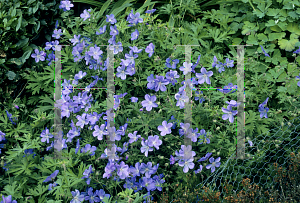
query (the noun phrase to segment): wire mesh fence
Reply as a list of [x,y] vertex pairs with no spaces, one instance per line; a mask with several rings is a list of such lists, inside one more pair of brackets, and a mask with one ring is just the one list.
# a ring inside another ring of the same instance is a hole
[[[274,165],[276,162],[280,167],[288,169],[291,151],[296,154],[300,153],[299,147],[300,141],[300,117],[298,117],[289,122],[283,123],[280,127],[270,130],[266,133],[259,135],[252,139],[252,146],[246,144],[245,153],[247,159],[235,159],[237,153],[233,153],[230,158],[229,158],[206,179],[201,183],[194,187],[203,192],[203,186],[215,192],[220,191],[220,198],[221,202],[225,202],[224,197],[225,191],[224,184],[227,183],[233,186],[233,191],[236,195],[240,191],[244,190],[242,183],[245,178],[251,179],[250,185],[256,184],[264,191],[269,193],[274,189],[278,191],[280,190],[279,186],[275,181],[278,177]],[[254,197],[259,203],[259,199]],[[299,198],[298,202],[300,202]]]

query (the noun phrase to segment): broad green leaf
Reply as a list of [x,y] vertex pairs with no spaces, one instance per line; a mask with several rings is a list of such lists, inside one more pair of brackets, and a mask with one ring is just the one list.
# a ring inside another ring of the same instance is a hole
[[12,58],[8,60],[9,63],[13,63],[17,65],[22,65],[22,61],[18,58]]
[[277,82],[285,82],[286,80],[287,75],[286,72],[284,72],[278,77]]
[[257,36],[258,39],[263,41],[266,42],[268,41],[268,37],[262,33],[259,33]]
[[257,25],[253,23],[248,22],[250,21],[245,21],[243,26],[242,29],[242,35],[249,35],[252,31],[252,33],[257,31],[259,28],[255,26]]
[[282,39],[278,41],[278,43],[281,49],[283,49],[287,51],[293,51],[295,47],[295,44],[300,40],[296,39],[299,37],[297,35],[293,34],[291,34],[290,39],[291,40]]
[[17,47],[18,48],[22,48],[28,43],[29,39],[30,38],[24,38],[26,39],[21,39],[16,43]]
[[268,36],[270,41],[277,40],[279,40],[286,36],[286,33],[284,32],[280,32],[282,33],[270,33]]
[[235,45],[239,45],[243,40],[240,38],[235,38],[232,40],[232,44]]
[[299,26],[297,23],[292,22],[288,23],[288,24],[286,28],[286,30],[290,32],[295,34],[300,35],[300,31]]
[[258,45],[258,41],[256,36],[258,35],[252,35],[252,34],[247,38],[249,39],[245,42],[248,44],[251,44]]
[[36,25],[34,25],[34,28],[35,32],[39,32],[38,31],[40,27],[40,20],[39,22],[38,20]]
[[13,17],[16,16],[16,8],[14,8],[11,13],[12,18]]
[[282,30],[286,30],[287,23],[285,22],[280,22],[277,24]]
[[276,89],[278,90],[276,91],[281,92],[285,94],[287,90],[287,88],[282,86],[281,86]]
[[18,20],[18,23],[16,27],[16,31],[18,31],[21,25],[22,21],[22,13]]
[[278,15],[280,11],[280,9],[269,8],[266,14],[269,16],[273,16],[274,17]]

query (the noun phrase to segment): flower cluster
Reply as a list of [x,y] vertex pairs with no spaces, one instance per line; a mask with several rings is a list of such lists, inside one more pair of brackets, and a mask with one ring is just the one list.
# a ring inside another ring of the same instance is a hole
[[[83,135],[81,131],[86,125],[92,132],[92,136],[99,141],[104,140],[103,136],[109,136],[111,141],[120,141],[122,137],[126,135],[127,123],[117,129],[108,125],[109,121],[114,121],[115,116],[111,108],[101,113],[90,111],[93,99],[92,94],[87,95],[91,88],[95,86],[101,78],[93,75],[94,81],[86,87],[84,92],[70,98],[73,87],[77,85],[79,80],[88,76],[86,72],[80,71],[75,76],[73,82],[65,79],[63,85],[62,97],[54,106],[61,109],[61,116],[68,118],[73,114],[86,111],[80,115],[76,115],[76,119],[71,121],[71,129],[67,134],[67,139],[62,138],[62,143],[49,142],[54,137],[47,128],[41,134],[41,141],[49,144],[47,151],[53,148],[68,149],[68,143],[72,144],[73,138]],[[157,190],[161,191],[164,181],[163,174],[153,176],[157,171],[159,164],[138,162],[133,166],[127,165],[119,156],[128,150],[128,144],[138,144],[141,152],[148,158],[149,153],[160,148],[163,137],[171,133],[176,126],[177,122],[167,123],[171,120],[175,120],[174,115],[168,121],[164,120],[157,128],[161,135],[151,135],[146,139],[138,135],[138,131],[128,133],[128,142],[123,143],[123,148],[113,144],[111,149],[106,148],[100,158],[108,159],[103,178],[112,178],[117,181],[122,180],[126,181],[124,188],[133,189],[135,193],[146,187],[149,196],[151,191]],[[103,52],[90,38],[75,35],[70,40],[73,45],[72,54],[76,63],[84,59],[90,70],[106,71],[108,67],[108,57],[102,64]],[[189,73],[196,74],[190,81],[181,81],[181,86],[175,95],[176,105],[183,109],[189,98],[186,94],[185,89],[187,85],[192,89],[199,84],[210,84],[214,71],[208,71],[203,66],[200,73],[196,73],[195,69],[199,63],[201,55],[199,55],[196,64],[184,62],[179,69],[183,76]],[[124,53],[126,59],[121,59],[120,65],[117,69],[116,77],[124,80],[136,74],[136,58],[147,55],[150,59],[155,51],[154,43],[149,43],[143,50],[135,46],[131,47],[128,53]],[[150,90],[166,92],[169,84],[176,85],[180,76],[176,70],[179,59],[166,58],[165,68],[174,69],[168,71],[165,76],[152,74],[147,77],[147,88]],[[114,55],[123,52],[122,42],[116,42],[119,31],[116,25],[117,21],[114,14],[106,15],[106,21],[110,26],[105,25],[97,30],[95,35],[109,35],[109,49],[113,51]],[[170,163],[174,164],[176,160],[183,169],[184,174],[195,167],[194,160],[195,153],[190,146],[181,145],[179,152],[175,151],[176,157],[171,156]],[[190,123],[180,123],[179,136],[186,135],[191,141],[206,144],[210,144],[210,139],[206,137],[206,131],[202,128],[198,134],[198,128],[192,129]],[[81,194],[79,190],[72,191],[73,198],[70,203],[81,202],[85,200],[99,202],[105,197],[111,197],[102,190],[95,190],[91,187]],[[145,100],[138,102],[138,98],[134,97],[130,98],[134,105],[140,105],[148,111],[158,107],[160,103],[156,101],[158,95],[144,94]],[[80,139],[77,139],[75,151],[76,156],[79,151],[94,158],[98,148],[89,144],[80,144]],[[222,118],[233,123],[234,117],[238,112],[231,109],[241,104],[231,99],[226,109],[222,108],[223,113]],[[52,37],[57,40],[46,43],[46,50],[55,50],[59,44],[58,40],[63,35],[57,23]],[[216,167],[220,167],[220,157],[215,159],[211,157],[212,153],[208,153],[198,161],[205,161],[209,159],[210,164],[205,167],[213,173]],[[138,12],[134,14],[133,9],[127,18],[128,26],[132,27],[144,21]],[[225,71],[225,66],[234,67],[233,60],[226,59],[226,63],[218,62],[215,55],[212,67],[217,67],[220,74]],[[84,171],[82,179],[90,186],[93,171],[91,165]],[[46,53],[35,48],[35,54],[30,55],[37,61],[45,61]],[[114,96],[115,101],[113,109],[117,110],[122,100],[128,93]],[[69,1],[61,1],[60,9],[67,11],[74,5]],[[80,16],[84,22],[91,17],[93,10],[85,10]],[[238,88],[230,83],[219,92],[226,94],[232,90]],[[266,113],[269,109],[264,107],[268,99],[259,106],[259,112],[267,118]],[[139,40],[140,33],[137,28],[131,34],[131,41]],[[54,181],[59,171],[55,170],[44,182]],[[49,65],[55,58],[52,51],[48,56]],[[56,182],[49,184],[49,191],[57,186]],[[194,171],[195,175],[204,168],[201,164],[199,169]],[[200,103],[205,102],[204,98],[195,97]],[[145,12],[149,14],[154,13],[156,8]],[[106,27],[110,27],[110,33],[106,32]],[[30,154],[34,152],[29,150],[24,154]],[[0,142],[3,137],[0,133]],[[200,95],[198,90],[195,95]]]

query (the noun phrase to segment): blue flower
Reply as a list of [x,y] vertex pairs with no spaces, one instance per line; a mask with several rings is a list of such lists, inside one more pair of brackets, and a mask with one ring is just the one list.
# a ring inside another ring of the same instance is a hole
[[153,107],[158,107],[158,105],[154,102],[156,101],[156,97],[155,95],[151,96],[148,94],[145,95],[145,100],[141,102],[141,103],[144,108],[145,106],[147,111],[151,111]]
[[270,57],[265,51],[262,45],[260,45],[260,46],[262,50],[265,55],[266,56]]
[[135,46],[133,47],[128,47],[135,53],[139,53],[144,49],[139,49]]
[[[300,79],[300,73],[299,76],[296,76],[296,79]],[[300,88],[300,80],[297,84],[297,86],[299,86]],[[299,48],[300,48],[300,47],[299,46]]]
[[77,154],[80,148],[80,143],[78,138],[75,150],[75,154]]
[[138,30],[137,29],[132,33],[131,34],[131,38],[132,36],[131,40],[136,40],[138,38],[139,34]]
[[70,10],[70,7],[74,7],[74,6],[70,1],[66,0],[67,1],[63,1],[59,2],[61,3],[59,7],[59,8],[64,10],[65,11]]
[[69,202],[72,203],[79,203],[83,202],[85,198],[84,199],[84,195],[80,195],[80,193],[76,188],[74,193],[74,191],[71,191],[71,193],[73,197],[73,199]]
[[138,100],[139,99],[135,97],[131,97],[131,102],[137,102]]
[[[228,86],[224,86],[224,88],[222,89],[216,89],[225,94],[229,93],[232,89],[236,89],[238,88],[237,85],[232,86],[234,85],[231,83],[229,83]],[[232,92],[231,93],[231,94],[237,91],[235,90]]]
[[148,140],[144,141],[143,139],[141,143],[142,144],[141,151],[143,153],[145,153],[145,156],[148,157],[148,153],[149,151],[153,151],[153,148],[150,148],[148,144]]
[[40,61],[45,61],[46,53],[43,51],[39,52],[38,49],[35,49],[35,54],[32,54],[31,57],[34,58],[35,58],[35,62],[38,63]]
[[147,56],[150,57],[153,55],[155,46],[153,43],[151,43],[146,47],[145,52],[150,54]]
[[68,39],[73,43],[73,47],[74,46],[81,41],[79,40],[81,36],[81,35],[76,36],[75,34],[73,39]]
[[59,172],[59,170],[55,170],[54,173],[53,173],[44,180],[43,182],[46,182],[53,181]]
[[171,132],[171,128],[173,124],[171,123],[167,123],[167,121],[163,121],[162,124],[163,125],[158,126],[157,130],[158,129],[160,132],[161,130],[161,136],[165,136],[166,134],[170,134]]
[[192,64],[191,62],[189,68],[187,62],[185,62],[184,61],[183,66],[180,67],[180,70],[183,71],[184,76],[185,75],[190,72],[192,72]]
[[101,48],[96,46],[98,45],[94,45],[94,47],[90,47],[88,54],[91,56],[93,56],[93,58],[97,60],[98,58],[99,60],[99,56],[103,53],[103,51],[99,49]]
[[90,15],[86,9],[85,8],[84,12],[79,16],[85,20],[82,21],[88,20],[86,19],[90,18]]
[[293,53],[298,54],[300,54],[300,47],[299,45],[299,49],[293,52]]
[[131,143],[136,142],[140,137],[141,139],[141,135],[136,135],[137,133],[137,131],[134,131],[133,135],[132,133],[127,134],[129,135],[127,136],[130,137],[129,143]]
[[105,194],[105,191],[102,189],[98,190],[96,190],[97,195],[98,195],[101,201],[102,199],[103,201],[104,197],[110,198],[110,195],[109,194]]
[[213,73],[212,71],[208,71],[208,73],[204,67],[201,68],[201,73],[196,73],[196,77],[199,79],[198,82],[199,84],[203,84],[205,81],[207,84],[211,84],[211,82],[209,78],[210,77],[214,74]]
[[231,60],[230,62],[229,58],[226,58],[226,63],[227,67],[232,67],[234,66],[233,62],[234,64],[234,60]]
[[111,15],[106,15],[106,18],[107,16],[106,22],[111,22],[109,23],[113,24],[117,23],[117,19],[116,21],[114,14],[109,14]]
[[138,18],[140,17],[140,13],[137,12],[136,14],[133,14],[133,10],[130,11],[132,12],[128,15],[127,20],[130,24],[131,23],[132,24],[127,26],[132,27],[134,23],[136,26],[138,23],[142,23],[143,21],[143,19],[142,18]]
[[119,34],[119,32],[115,24],[113,28],[113,26],[110,26],[110,30],[111,30],[110,34],[111,36],[115,36]]
[[3,195],[2,196],[3,201],[0,202],[1,203],[17,203],[17,201],[15,200],[12,201],[12,195],[10,195],[6,197]]
[[268,118],[267,113],[269,110],[269,108],[265,107],[267,108],[261,107],[259,109],[260,114],[260,118],[264,117],[267,118]]
[[229,117],[229,120],[232,124],[234,120],[234,117],[232,117],[238,113],[238,111],[234,110],[236,111],[232,110],[232,106],[230,105],[228,105],[226,110],[223,106],[222,109],[222,111],[227,114],[223,114],[222,117],[223,120],[227,120]]
[[151,14],[155,12],[156,10],[157,9],[153,9],[151,10],[147,10],[145,13]]
[[59,39],[62,34],[62,30],[60,29],[57,30],[56,28],[54,31],[54,34],[51,36],[57,39]]
[[166,79],[164,79],[164,76],[156,76],[156,82],[155,91],[159,91],[159,90],[163,91],[163,92],[167,90],[166,86],[165,85],[169,84],[169,81]]
[[96,32],[96,35],[104,34],[106,30],[106,25],[105,25],[101,28],[100,26],[99,31],[100,32]]
[[6,133],[3,133],[1,130],[0,132],[0,142],[4,141],[5,139],[5,137]]
[[173,64],[172,62],[172,66],[170,63],[171,59],[169,58],[167,58],[166,61],[165,65],[169,68],[176,69],[176,66],[179,62],[179,60],[177,59],[172,60]]
[[213,153],[207,153],[205,156],[198,160],[198,162],[207,160],[212,154]]
[[183,94],[176,93],[175,95],[175,99],[177,100],[176,106],[180,106],[180,109],[184,108],[185,102],[189,102],[189,99],[187,95],[186,97],[186,92],[183,92]]
[[215,160],[212,156],[209,160],[211,164],[209,164],[205,167],[208,169],[211,169],[211,173],[213,173],[215,171],[215,167],[220,167],[220,163],[221,165],[220,160],[222,158],[219,157]]

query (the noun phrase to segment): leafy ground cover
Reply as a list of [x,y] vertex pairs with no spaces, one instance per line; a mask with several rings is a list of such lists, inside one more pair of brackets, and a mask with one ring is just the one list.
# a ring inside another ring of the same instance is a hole
[[[236,119],[242,105],[236,98],[238,83],[236,52],[231,48],[231,55],[217,52],[217,48],[210,50],[206,47],[199,46],[192,49],[190,65],[186,60],[184,47],[173,48],[174,44],[195,44],[196,41],[179,28],[172,31],[155,22],[155,9],[145,11],[150,2],[146,3],[143,9],[133,10],[118,18],[113,14],[107,15],[99,27],[97,23],[105,10],[105,6],[99,11],[91,9],[85,11],[77,18],[70,17],[72,2],[62,0],[60,8],[64,11],[61,22],[57,21],[52,37],[54,41],[48,41],[44,49],[35,49],[31,56],[44,72],[43,78],[45,87],[52,82],[55,68],[55,51],[61,51],[62,61],[62,98],[54,101],[46,95],[41,99],[51,104],[41,106],[31,118],[35,121],[29,125],[36,130],[20,122],[26,108],[26,104],[12,105],[10,112],[4,112],[0,118],[2,122],[0,139],[7,147],[3,150],[6,157],[2,157],[3,171],[1,178],[1,193],[7,202],[11,197],[19,202],[94,202],[105,201],[105,197],[117,202],[141,202],[158,201],[165,191],[170,195],[170,202],[176,195],[184,196],[188,190],[182,190],[197,185],[209,177],[236,151]],[[280,66],[272,67],[268,66],[259,59],[278,58],[261,45],[253,52],[248,52],[245,56],[245,89],[248,98],[244,109],[247,137],[246,146],[252,146],[256,133],[260,134],[277,125],[287,117],[288,121],[299,114],[299,71],[296,58],[294,63],[287,63],[282,59]],[[55,134],[53,106],[60,110],[63,125],[61,138]],[[113,79],[109,73],[111,69],[108,50],[112,52],[117,66],[113,67]],[[200,24],[186,25],[185,30],[196,30],[201,28],[201,20],[197,20]],[[192,110],[192,118],[187,123],[186,110],[189,106]],[[38,92],[40,84],[31,82],[28,87]],[[213,196],[203,196],[199,199],[213,201]],[[57,149],[62,153],[60,159],[54,155]],[[29,81],[32,76],[38,79],[38,74],[27,75]],[[190,145],[185,146],[185,138],[190,139]],[[299,54],[300,47],[293,52],[295,56]],[[111,91],[109,85],[113,82],[115,90]],[[69,45],[59,49],[58,44]],[[270,151],[275,150],[277,146],[273,145]],[[192,192],[190,198],[197,198]],[[95,32],[91,27],[98,27]]]

